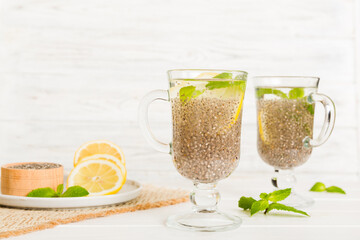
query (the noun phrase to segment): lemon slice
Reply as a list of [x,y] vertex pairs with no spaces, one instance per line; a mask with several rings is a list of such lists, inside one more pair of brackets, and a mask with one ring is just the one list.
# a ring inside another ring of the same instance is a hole
[[114,194],[120,190],[124,184],[125,180],[125,176],[122,172],[121,168],[116,164],[110,160],[102,159],[93,159],[85,161],[79,162],[70,173],[70,174],[67,180],[67,188],[71,186],[77,185],[83,187],[88,190],[90,196],[94,196]]
[[120,147],[113,143],[109,141],[105,140],[94,140],[96,141],[91,141],[84,144],[75,152],[74,161],[74,166],[75,166],[84,158],[99,154],[106,154],[114,156],[116,158],[125,165],[125,158],[123,153]]
[[78,164],[81,162],[89,160],[104,160],[111,161],[116,164],[120,168],[122,172],[125,177],[124,176],[124,181],[126,180],[127,172],[125,165],[117,158],[111,155],[107,154],[98,154],[94,155],[87,157],[84,158],[79,161]]
[[200,74],[196,77],[196,79],[203,78],[213,78],[218,75],[219,75],[218,73],[214,72],[204,72]]
[[270,143],[269,142],[269,140],[267,136],[266,137],[266,132],[264,132],[263,126],[264,122],[262,116],[262,112],[261,109],[258,113],[258,127],[259,135],[262,141],[266,144]]

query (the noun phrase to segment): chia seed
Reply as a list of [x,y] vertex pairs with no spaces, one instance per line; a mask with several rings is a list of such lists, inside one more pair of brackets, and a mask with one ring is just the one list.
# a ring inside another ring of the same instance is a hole
[[36,169],[47,169],[58,168],[62,166],[60,164],[52,163],[25,163],[23,164],[14,165],[7,168],[16,169],[26,169],[31,170]]
[[172,98],[173,138],[173,162],[179,173],[185,177],[197,182],[206,183],[216,182],[229,176],[239,163],[240,153],[241,117],[241,111],[235,122],[235,118],[241,99],[235,98],[229,99],[225,99],[213,97],[199,97],[186,102],[181,102],[179,98]]
[[258,152],[260,156],[266,163],[279,169],[287,169],[299,166],[305,163],[310,156],[313,148],[304,147],[303,139],[308,136],[312,138],[313,134],[313,126],[314,116],[307,108],[308,104],[302,99],[258,99],[257,103],[258,121],[258,138],[257,142]]

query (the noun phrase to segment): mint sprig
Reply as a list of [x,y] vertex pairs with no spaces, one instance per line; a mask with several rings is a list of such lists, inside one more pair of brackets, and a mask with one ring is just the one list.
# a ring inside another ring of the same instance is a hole
[[70,187],[63,193],[64,188],[63,184],[61,184],[57,186],[57,191],[49,187],[35,189],[28,193],[26,197],[40,197],[44,198],[59,197],[81,197],[89,195],[89,192],[84,188],[80,186],[74,186]]
[[196,87],[194,86],[188,86],[181,88],[179,92],[180,98],[180,99],[182,102],[186,102],[193,98],[195,98],[203,93],[203,91],[196,90]]
[[297,209],[293,207],[278,203],[278,202],[283,200],[287,198],[291,193],[291,188],[287,188],[287,189],[278,190],[270,193],[261,193],[260,196],[261,200],[255,200],[254,198],[250,197],[241,197],[238,203],[238,206],[244,210],[250,210],[250,212],[251,216],[258,212],[263,211],[265,215],[266,214],[274,209],[279,210],[292,212],[300,214],[307,216],[310,216],[305,212]]
[[[195,86],[189,85],[191,86],[182,87],[179,92],[180,100],[185,103],[190,100],[195,98],[199,96],[205,92],[205,90],[212,90],[216,89],[234,87],[241,90],[243,92],[245,91],[246,85],[246,81],[242,79],[244,78],[240,75],[235,76],[235,81],[230,80],[233,78],[233,74],[231,73],[224,72],[217,75],[212,78],[215,79],[230,79],[228,80],[230,81],[210,81],[206,84],[205,89],[199,90],[197,90]],[[196,80],[194,79],[185,79],[188,80]]]
[[310,190],[310,191],[317,192],[322,192],[327,191],[325,192],[335,193],[346,194],[346,193],[342,188],[335,186],[326,187],[324,183],[320,182],[316,182],[312,187]]

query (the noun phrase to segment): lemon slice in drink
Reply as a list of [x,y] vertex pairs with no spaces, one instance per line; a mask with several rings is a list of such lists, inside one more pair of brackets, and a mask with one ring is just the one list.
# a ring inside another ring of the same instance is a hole
[[270,143],[269,142],[269,140],[265,131],[264,130],[263,126],[264,124],[264,120],[262,116],[263,112],[260,110],[258,113],[258,128],[260,139],[266,144]]
[[125,165],[125,158],[123,153],[120,147],[113,143],[109,141],[105,140],[94,140],[96,141],[91,141],[84,144],[75,152],[74,161],[74,166],[75,166],[84,158],[99,154],[107,154],[115,157],[116,158]]
[[83,187],[88,190],[90,196],[94,196],[114,194],[118,192],[121,189],[125,182],[125,176],[119,166],[113,162],[109,160],[103,159],[91,159],[79,162],[70,173],[70,174],[67,180],[67,188],[75,185]]

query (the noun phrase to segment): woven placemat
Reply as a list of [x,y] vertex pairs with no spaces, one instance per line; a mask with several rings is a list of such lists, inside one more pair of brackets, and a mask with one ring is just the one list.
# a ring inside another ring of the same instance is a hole
[[38,210],[32,209],[20,209],[16,208],[0,207],[0,238],[3,238],[20,235],[36,231],[54,227],[57,225],[81,221],[87,219],[107,216],[122,213],[161,207],[180,203],[188,201],[188,192],[177,189],[171,189],[149,185],[144,186],[140,196],[135,199],[125,203],[114,205],[93,208],[71,209]]

